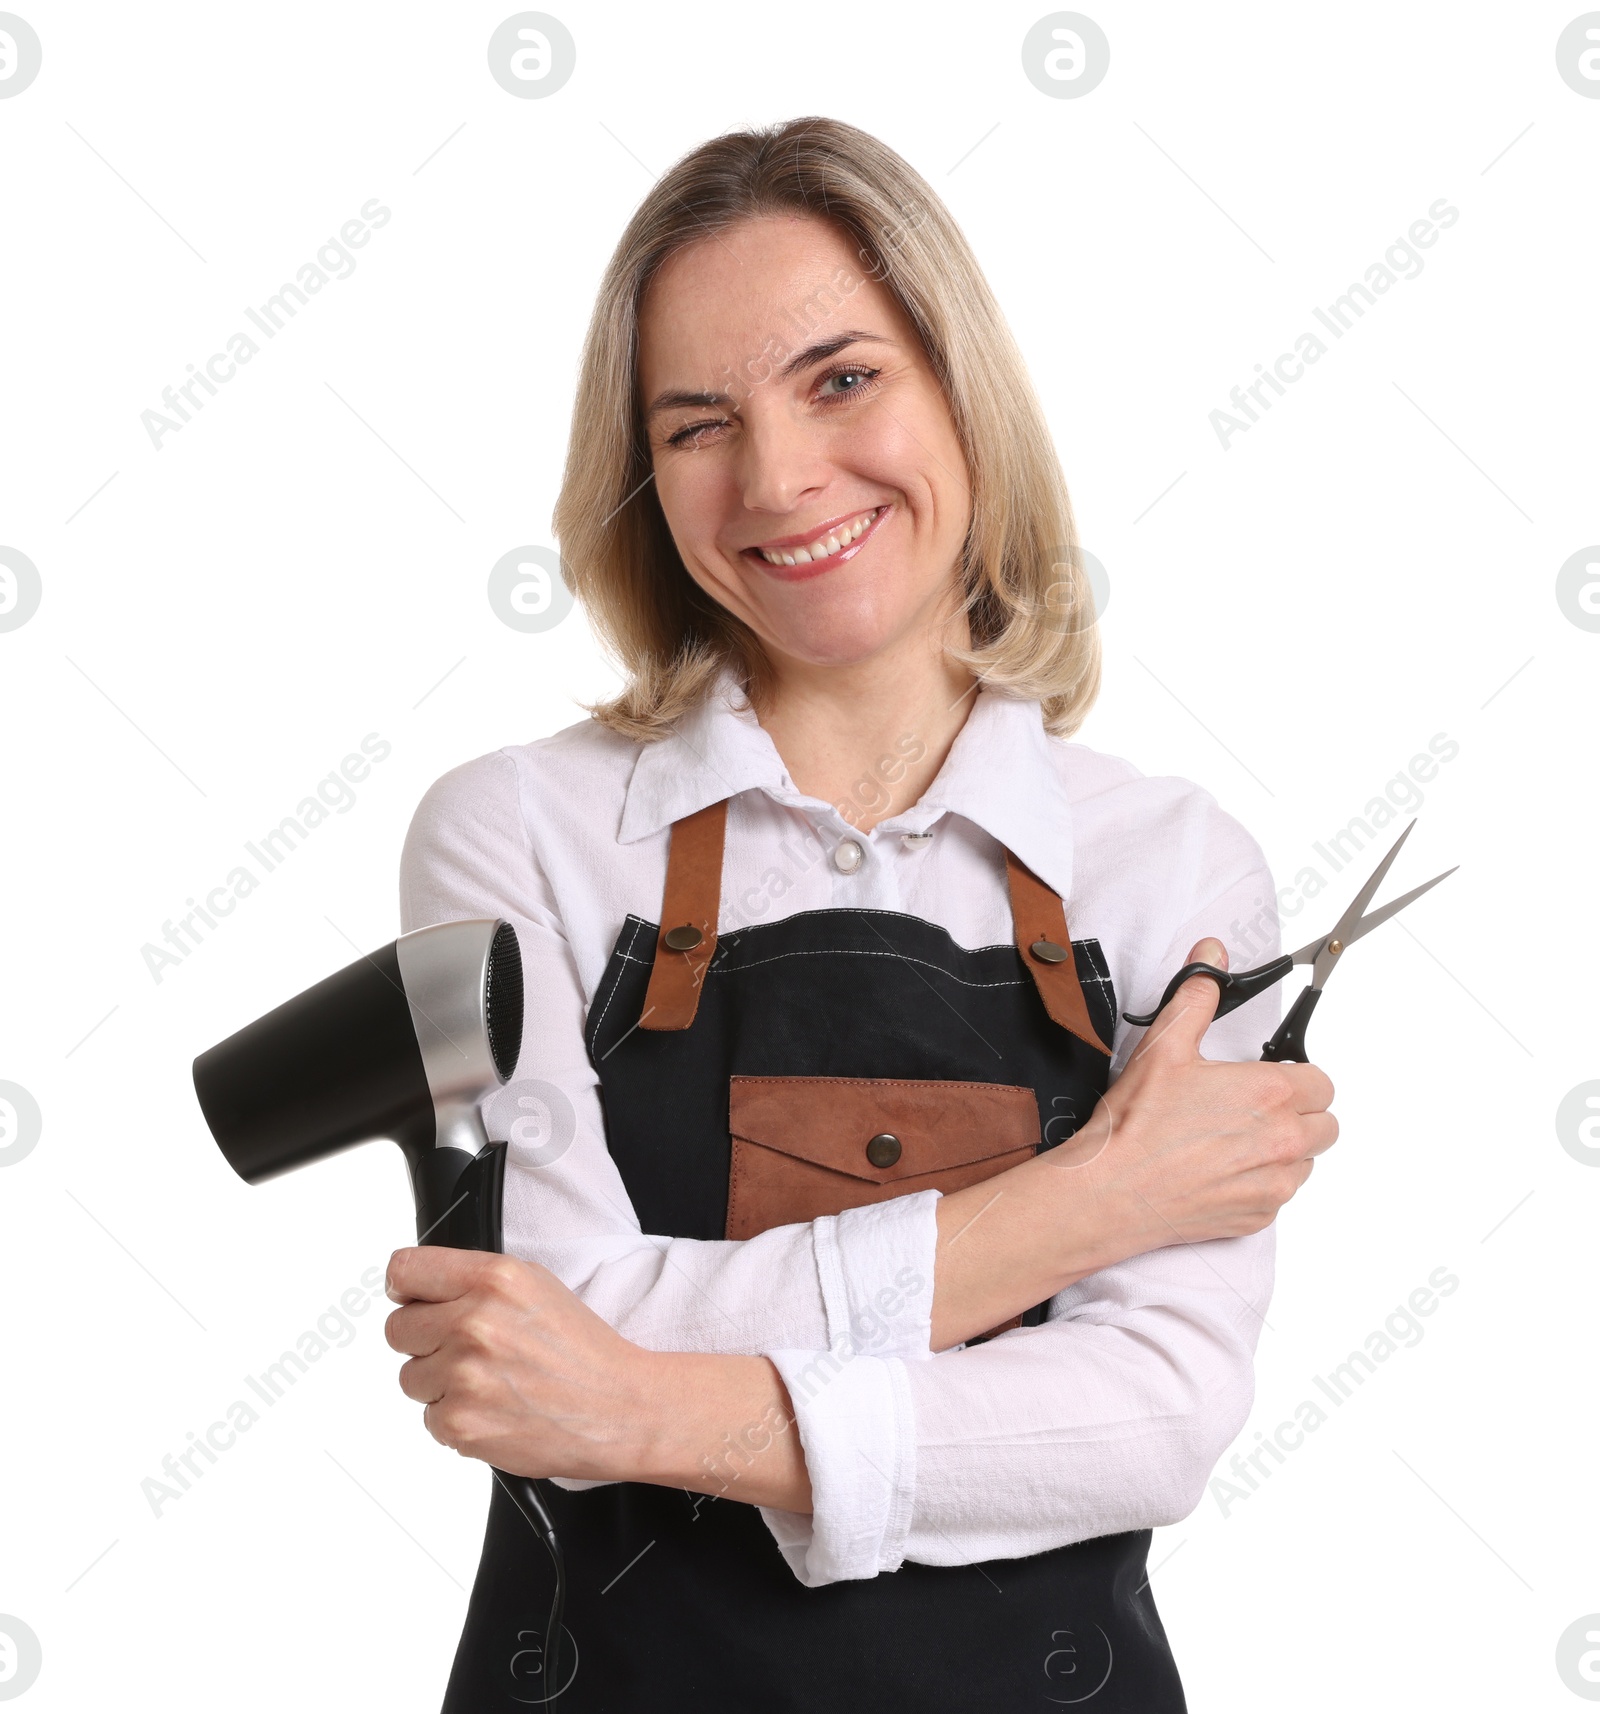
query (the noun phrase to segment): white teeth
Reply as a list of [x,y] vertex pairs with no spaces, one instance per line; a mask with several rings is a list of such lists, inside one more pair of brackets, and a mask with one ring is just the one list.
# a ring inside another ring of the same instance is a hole
[[758,550],[769,563],[785,565],[808,564],[835,554],[862,534],[878,516],[881,508],[875,508],[859,517],[846,527],[810,544],[793,550]]

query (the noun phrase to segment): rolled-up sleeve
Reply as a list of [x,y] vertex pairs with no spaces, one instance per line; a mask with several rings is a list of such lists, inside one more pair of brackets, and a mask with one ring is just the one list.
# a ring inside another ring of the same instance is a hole
[[812,1512],[804,1515],[761,1507],[761,1513],[794,1575],[807,1587],[874,1576],[901,1564],[917,1486],[917,1442],[907,1371],[920,1365],[899,1359],[866,1357],[843,1342],[830,1351],[782,1350],[768,1353],[787,1387],[804,1451],[812,1496]]

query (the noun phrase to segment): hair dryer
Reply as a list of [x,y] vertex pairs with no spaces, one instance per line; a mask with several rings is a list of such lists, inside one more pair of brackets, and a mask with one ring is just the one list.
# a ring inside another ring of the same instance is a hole
[[521,956],[514,928],[507,922],[468,919],[423,928],[336,973],[200,1055],[193,1063],[195,1089],[207,1123],[228,1162],[252,1185],[376,1137],[397,1141],[410,1167],[420,1242],[498,1251],[505,1145],[489,1142],[477,1104],[514,1073],[519,1053],[523,1010]]
[[[488,1139],[478,1104],[515,1073],[524,1016],[522,970],[516,930],[503,920],[469,919],[424,927],[347,966],[203,1053],[193,1063],[194,1086],[207,1124],[227,1161],[252,1185],[368,1140],[387,1137],[398,1143],[408,1164],[415,1199],[418,1243],[499,1252],[502,1248],[502,1200],[506,1144]],[[493,1472],[548,1547],[555,1564],[555,1596],[545,1650],[547,1697],[557,1694],[565,1570],[553,1523],[532,1479]]]

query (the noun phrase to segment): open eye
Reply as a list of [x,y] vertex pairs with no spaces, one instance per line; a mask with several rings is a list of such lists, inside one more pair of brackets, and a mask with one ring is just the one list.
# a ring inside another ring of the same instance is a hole
[[[848,393],[858,393],[868,390],[881,371],[861,366],[848,366],[831,372],[823,378],[820,389],[824,397],[839,398]],[[835,382],[851,382],[849,386],[842,386],[836,393],[826,390]]]

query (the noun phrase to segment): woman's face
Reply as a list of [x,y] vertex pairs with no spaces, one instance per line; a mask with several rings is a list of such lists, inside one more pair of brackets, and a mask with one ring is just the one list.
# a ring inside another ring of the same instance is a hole
[[750,627],[779,667],[785,659],[826,666],[860,663],[920,637],[941,644],[958,624],[954,572],[970,516],[968,472],[946,400],[914,329],[889,291],[862,269],[854,242],[828,223],[803,216],[751,218],[674,254],[652,282],[640,311],[639,379],[660,503],[683,562],[699,587]]

